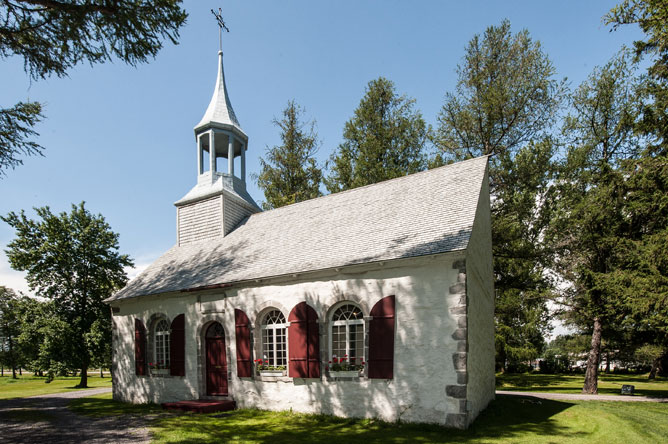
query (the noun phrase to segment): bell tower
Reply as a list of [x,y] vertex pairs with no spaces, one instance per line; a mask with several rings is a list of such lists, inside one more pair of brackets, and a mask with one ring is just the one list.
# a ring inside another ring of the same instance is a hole
[[[235,229],[246,217],[261,210],[246,190],[246,152],[248,145],[248,137],[240,126],[231,104],[225,81],[223,62],[223,51],[218,50],[218,67],[216,83],[211,100],[201,120],[194,128],[197,158],[197,184],[184,197],[175,203],[177,210],[177,245],[183,245],[225,236]],[[219,14],[214,13],[218,19],[220,33],[227,28]],[[235,158],[240,158],[240,170],[235,172]]]

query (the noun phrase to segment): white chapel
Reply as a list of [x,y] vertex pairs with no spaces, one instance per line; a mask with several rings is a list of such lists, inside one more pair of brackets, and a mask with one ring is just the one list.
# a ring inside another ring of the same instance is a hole
[[196,168],[184,168],[181,174],[194,174],[195,186],[176,203],[176,244],[124,288],[107,300],[113,315],[113,399],[135,403],[210,400],[230,401],[239,408],[249,407],[441,424],[465,429],[494,397],[494,310],[491,229],[487,157],[483,157],[263,212],[246,190],[246,155],[250,143],[232,108],[225,80],[222,55],[219,51],[214,93],[201,121],[195,126]]

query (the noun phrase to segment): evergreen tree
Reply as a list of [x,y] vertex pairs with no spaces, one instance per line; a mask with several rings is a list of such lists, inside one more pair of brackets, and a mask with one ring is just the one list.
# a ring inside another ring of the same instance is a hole
[[438,116],[439,124],[435,139],[436,144],[447,158],[464,159],[485,155],[497,156],[501,154],[512,153],[545,132],[554,122],[561,104],[565,84],[554,79],[555,67],[543,51],[539,42],[532,39],[526,29],[513,35],[509,20],[504,20],[500,26],[489,26],[482,37],[476,34],[469,43],[462,64],[457,67],[458,81],[455,93],[447,93],[444,104]]
[[[100,63],[117,58],[133,66],[153,58],[163,46],[162,39],[168,39],[176,45],[180,27],[185,23],[187,15],[180,5],[181,0],[119,0],[115,1],[69,0],[52,1],[44,0],[6,0],[0,2],[0,58],[23,57],[25,70],[32,79],[44,79],[53,74],[61,77],[67,75],[68,70],[82,62]],[[0,108],[0,175],[5,174],[6,168],[22,164],[21,155],[42,154],[43,148],[29,139],[36,134],[34,127],[43,117],[41,104],[37,102],[21,102],[10,108]]]
[[343,135],[344,141],[330,158],[331,174],[325,180],[326,187],[332,193],[379,182],[424,170],[426,165],[425,147],[430,131],[420,112],[414,109],[415,101],[404,96],[398,96],[393,82],[381,77],[368,83],[365,94],[351,119],[346,122]]
[[563,303],[567,307],[570,321],[592,332],[583,393],[597,393],[598,371],[601,353],[601,343],[605,328],[617,325],[624,317],[622,306],[624,290],[619,278],[619,270],[626,253],[623,247],[630,231],[629,220],[625,208],[627,197],[625,179],[620,167],[624,160],[638,157],[640,140],[634,133],[638,110],[640,84],[634,75],[635,67],[630,63],[628,54],[623,51],[601,68],[597,68],[572,95],[573,112],[565,119],[564,133],[569,141],[568,154],[559,175],[559,207],[552,236],[558,248],[555,263],[557,271],[573,286],[564,295]]
[[462,63],[457,70],[459,79],[455,93],[448,93],[438,118],[439,124],[434,142],[439,151],[435,164],[485,155],[490,155],[490,182],[492,197],[492,229],[496,298],[496,332],[497,368],[516,370],[521,364],[538,356],[544,345],[543,335],[549,328],[547,301],[551,295],[551,287],[545,269],[550,259],[550,250],[542,239],[552,212],[550,185],[554,173],[553,158],[557,148],[549,133],[562,103],[565,89],[564,82],[555,81],[555,69],[537,41],[532,40],[526,29],[514,35],[506,19],[498,26],[490,26],[482,36],[476,35],[469,43]]
[[93,327],[108,325],[109,309],[102,301],[128,282],[124,267],[133,265],[129,257],[118,253],[118,235],[114,233],[101,215],[94,215],[87,211],[83,202],[77,206],[73,205],[71,213],[53,214],[48,207],[35,208],[40,220],[31,220],[22,212],[18,214],[12,212],[1,218],[17,231],[17,237],[9,243],[6,252],[11,266],[17,270],[26,271],[28,284],[39,295],[53,300],[57,317],[67,334],[58,333],[60,337],[47,334],[47,338],[52,342],[67,338],[60,352],[66,364],[81,370],[81,380],[78,387],[87,387],[87,371],[95,355],[91,347]]
[[668,0],[625,0],[605,17],[606,22],[613,25],[613,29],[626,24],[638,24],[645,35],[645,39],[634,42],[636,59],[649,59],[648,78],[642,90],[644,98],[641,109],[641,117],[634,130],[644,136],[647,144],[640,157],[624,163],[624,173],[628,179],[629,196],[626,201],[626,212],[631,216],[634,238],[629,244],[623,271],[628,284],[627,305],[633,316],[635,330],[643,332],[643,336],[662,350],[654,359],[650,379],[660,372],[668,373],[668,26]]
[[314,129],[314,122],[301,122],[301,116],[305,111],[291,100],[283,111],[283,116],[281,120],[274,119],[273,123],[282,131],[280,135],[282,144],[266,150],[266,159],[260,158],[261,172],[257,178],[258,186],[263,190],[266,201],[262,204],[265,209],[277,208],[286,205],[314,198],[321,195],[319,188],[322,181],[322,170],[318,167],[314,157],[319,147],[317,136]]

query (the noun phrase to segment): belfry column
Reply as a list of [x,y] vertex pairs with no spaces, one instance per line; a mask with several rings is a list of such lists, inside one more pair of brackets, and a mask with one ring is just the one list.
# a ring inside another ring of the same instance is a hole
[[234,137],[231,133],[229,136],[228,157],[228,173],[233,176],[234,174]]
[[196,138],[197,158],[197,175],[198,175],[202,174],[203,170],[202,148],[201,147],[201,136],[197,136]]
[[216,167],[216,159],[214,135],[216,133],[212,130],[209,130],[209,145],[210,143],[209,149],[210,157],[209,162],[210,160],[210,166],[209,170],[212,175],[215,171]]
[[242,145],[241,150],[241,170],[240,175],[241,180],[245,183],[246,165],[246,159],[245,155],[246,147],[245,145]]

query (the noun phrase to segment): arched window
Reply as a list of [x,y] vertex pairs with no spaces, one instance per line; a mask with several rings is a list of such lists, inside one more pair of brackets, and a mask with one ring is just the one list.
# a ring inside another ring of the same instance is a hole
[[165,319],[161,319],[155,324],[154,331],[154,366],[157,368],[170,368],[170,327],[168,321]]
[[362,311],[359,307],[353,304],[347,303],[335,310],[331,319],[331,360],[335,358],[339,360],[343,358],[349,363],[353,365],[360,365],[364,360],[364,323]]
[[284,315],[278,310],[271,310],[263,319],[261,327],[262,333],[262,353],[264,361],[269,361],[269,366],[286,366],[287,362],[286,351],[286,321]]

